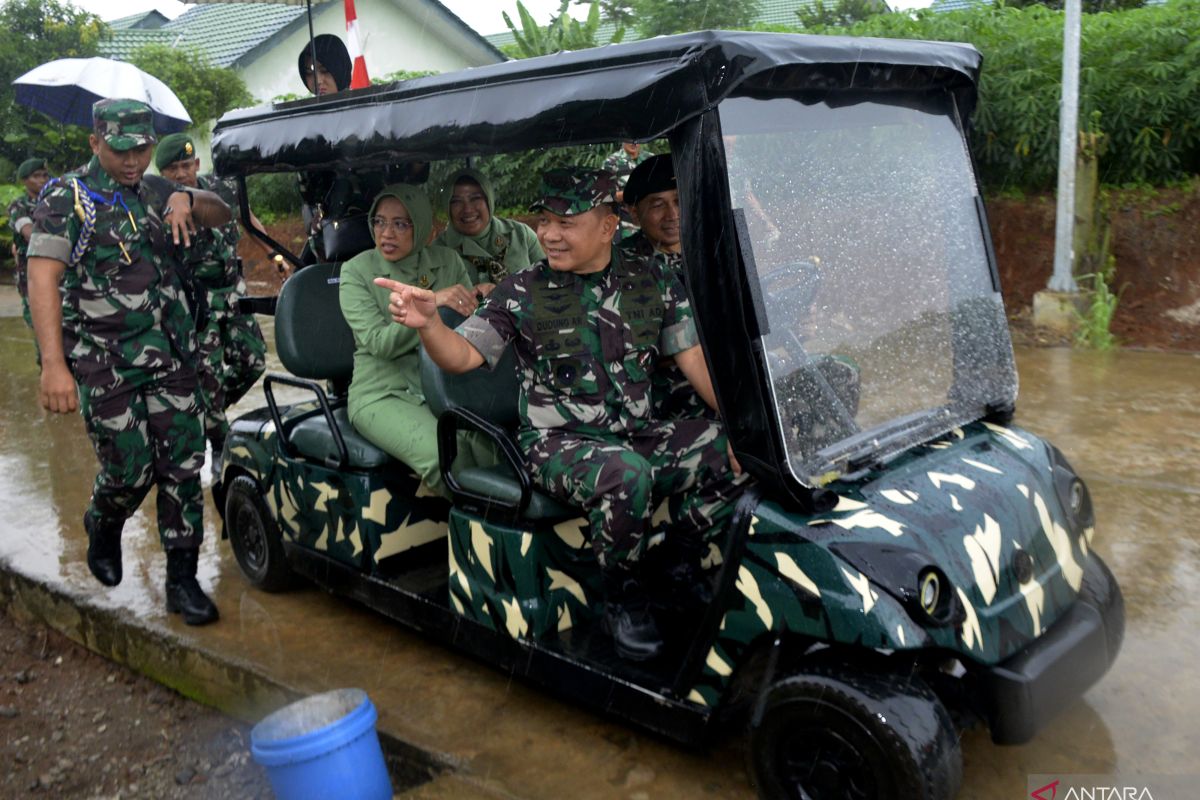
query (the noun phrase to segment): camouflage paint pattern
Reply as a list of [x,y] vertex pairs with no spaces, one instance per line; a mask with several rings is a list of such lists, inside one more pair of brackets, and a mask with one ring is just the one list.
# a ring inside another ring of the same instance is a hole
[[[889,650],[936,648],[957,653],[964,662],[991,665],[1001,662],[1044,633],[1076,599],[1094,529],[1073,527],[1056,493],[1047,445],[1027,431],[979,422],[909,452],[882,471],[870,473],[860,481],[830,484],[840,499],[834,511],[808,516],[787,512],[771,501],[762,503],[755,514],[733,592],[699,680],[688,696],[692,701],[713,707],[723,694],[738,663],[762,637],[783,633],[815,641]],[[884,566],[898,563],[909,553],[914,563],[943,569],[950,585],[942,587],[960,603],[961,619],[954,625],[937,625],[900,599],[903,590],[917,591],[917,566],[908,571],[909,584],[897,586]],[[1032,577],[1022,584],[1016,576],[1014,559],[1020,550],[1032,557]]]
[[[228,483],[237,474],[252,476],[264,490],[264,498],[285,540],[304,546],[371,574],[386,560],[446,537],[449,502],[430,493],[412,472],[395,460],[383,468],[367,471],[346,469],[334,470],[313,461],[286,456],[265,408],[237,419],[231,426],[222,467],[222,479]],[[317,411],[315,401],[280,409],[285,426]]]
[[608,156],[602,164],[602,168],[614,174],[620,187],[624,187],[635,167],[650,158],[652,154],[642,148],[637,158],[631,158],[622,146],[616,151]]
[[563,521],[535,531],[484,522],[453,509],[450,515],[449,568],[450,602],[457,613],[514,638],[541,638],[570,629],[578,621],[596,618],[603,612],[599,568],[589,540],[587,521],[582,517]]

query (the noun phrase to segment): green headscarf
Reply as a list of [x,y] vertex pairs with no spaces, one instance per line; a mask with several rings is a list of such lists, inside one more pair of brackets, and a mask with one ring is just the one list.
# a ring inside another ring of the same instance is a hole
[[492,252],[488,246],[495,217],[494,189],[489,179],[480,172],[469,168],[463,168],[452,174],[448,179],[443,190],[444,207],[449,219],[449,207],[455,185],[462,179],[470,180],[479,185],[485,197],[490,217],[488,226],[478,235],[471,237],[466,236],[455,229],[451,221],[443,234],[446,245],[457,250],[463,240],[473,241],[487,252]]
[[[432,207],[423,190],[410,184],[397,183],[387,186],[377,195],[370,208],[368,219],[374,219],[379,202],[386,197],[395,198],[404,205],[410,216],[413,226],[413,249],[405,259],[420,252],[428,243],[432,229]],[[375,241],[375,232],[373,224],[371,230],[372,241]]]

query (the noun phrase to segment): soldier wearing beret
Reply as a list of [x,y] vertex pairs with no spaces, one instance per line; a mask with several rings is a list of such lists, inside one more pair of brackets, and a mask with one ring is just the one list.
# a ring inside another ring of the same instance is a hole
[[167,553],[166,608],[182,615],[186,624],[203,624],[217,619],[218,611],[196,581],[198,551],[203,534],[200,470],[204,457],[204,439],[195,365],[196,330],[178,273],[178,248],[188,246],[196,226],[219,226],[232,219],[228,206],[212,192],[186,189],[157,176],[144,176],[156,142],[150,106],[135,100],[109,99],[93,105],[92,161],[50,186],[36,210],[29,248],[29,290],[34,327],[43,358],[39,397],[44,408],[62,414],[79,409],[101,465],[83,521],[89,540],[86,563],[103,585],[114,586],[122,580],[121,535],[124,523],[137,509],[153,484],[157,484],[157,517],[160,540]]
[[38,196],[50,177],[43,158],[30,158],[20,164],[17,171],[17,177],[24,185],[26,192],[11,202],[7,211],[13,232],[13,241],[16,284],[22,303],[22,313],[26,324],[32,328],[32,322],[28,301],[27,274],[27,249],[33,226],[33,212],[37,204]]
[[[631,174],[625,188],[624,200],[639,231],[621,241],[619,246],[629,257],[655,259],[682,280],[684,280],[679,197],[672,155],[668,153],[653,156],[639,164]],[[672,363],[667,362],[652,378],[656,418],[673,419],[692,416],[715,416],[714,412],[696,393],[683,373]]]
[[[216,459],[220,457],[228,431],[225,410],[236,402],[250,389],[265,370],[266,345],[261,331],[253,315],[238,312],[238,299],[246,294],[246,285],[240,273],[236,250],[240,235],[237,222],[233,220],[218,228],[198,230],[186,255],[184,277],[197,326],[199,351],[198,368],[201,391],[205,407],[205,432]],[[219,195],[232,207],[238,206],[235,187],[210,175],[199,175],[200,164],[192,138],[183,132],[163,137],[155,152],[155,164],[162,176],[183,186],[211,191]],[[220,508],[224,496],[218,479],[213,486],[214,498]],[[251,224],[262,230],[261,224],[251,213]]]
[[612,634],[618,655],[633,661],[658,656],[664,641],[648,605],[645,576],[638,569],[654,510],[666,497],[683,496],[666,538],[682,540],[692,568],[676,576],[684,583],[701,581],[700,555],[729,513],[740,482],[731,471],[725,436],[718,422],[701,418],[662,422],[653,417],[649,380],[662,358],[673,358],[707,402],[716,403],[686,294],[677,278],[654,260],[628,258],[610,244],[617,225],[614,175],[604,170],[564,169],[545,174],[540,197],[530,208],[539,212],[538,238],[548,258],[501,281],[478,312],[453,331],[440,322],[432,292],[380,278],[376,282],[392,290],[391,310],[397,322],[418,330],[425,350],[446,372],[461,373],[497,361],[510,342],[514,346],[521,373],[519,442],[536,483],[550,494],[583,507],[589,519],[593,546],[602,569],[605,595],[604,627]]

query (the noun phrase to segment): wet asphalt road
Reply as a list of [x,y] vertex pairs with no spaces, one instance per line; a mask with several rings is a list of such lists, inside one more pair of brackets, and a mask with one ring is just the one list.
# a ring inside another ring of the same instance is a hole
[[[153,494],[126,529],[126,579],[118,588],[103,592],[86,571],[80,516],[87,503],[95,462],[78,416],[48,417],[36,407],[36,371],[30,334],[14,311],[15,292],[4,286],[0,293],[0,557],[27,574],[73,586],[101,603],[175,630],[197,646],[244,660],[304,692],[344,685],[364,686],[381,712],[380,725],[398,737],[457,762],[480,786],[528,797],[752,797],[735,743],[706,754],[694,754],[553,700],[486,667],[421,640],[370,612],[312,589],[267,596],[247,587],[226,544],[219,541],[210,504],[200,578],[222,609],[222,623],[197,632],[162,613],[162,556],[153,533]],[[1200,532],[1200,356],[1133,352],[1099,354],[1059,349],[1022,349],[1016,354],[1022,383],[1016,423],[1057,443],[1091,487],[1098,520],[1094,548],[1106,559],[1124,589],[1128,621],[1124,650],[1110,674],[1027,746],[999,748],[978,728],[964,736],[965,778],[961,797],[986,800],[1027,797],[1027,774],[1200,775],[1200,697],[1195,666],[1200,659]],[[254,390],[236,412],[261,405],[261,391]]]

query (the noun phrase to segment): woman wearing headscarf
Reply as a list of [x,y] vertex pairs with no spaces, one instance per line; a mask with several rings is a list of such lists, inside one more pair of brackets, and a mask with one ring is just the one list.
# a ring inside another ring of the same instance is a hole
[[[315,37],[310,44],[306,44],[298,56],[298,68],[301,80],[310,93],[319,96],[345,91],[351,85],[352,65],[347,48],[340,38],[331,34],[322,34]],[[316,52],[316,64],[315,75],[312,66],[312,52],[314,48]]]
[[[396,183],[382,190],[370,208],[369,217],[375,248],[355,256],[342,266],[338,301],[355,339],[354,368],[348,396],[348,412],[351,423],[367,440],[409,465],[432,491],[449,496],[439,473],[436,420],[426,403],[420,382],[417,332],[393,322],[388,310],[389,290],[373,285],[375,277],[384,277],[434,290],[439,306],[448,306],[465,315],[473,311],[477,302],[467,266],[453,250],[427,243],[432,231],[432,211],[429,201],[419,187]],[[478,463],[490,452],[478,440],[464,436],[460,442],[460,454]]]
[[457,251],[471,267],[472,281],[481,294],[487,295],[497,282],[505,276],[525,269],[546,257],[532,228],[520,222],[493,216],[494,194],[491,182],[481,173],[473,169],[460,169],[447,179],[444,194],[450,224],[434,243]]

